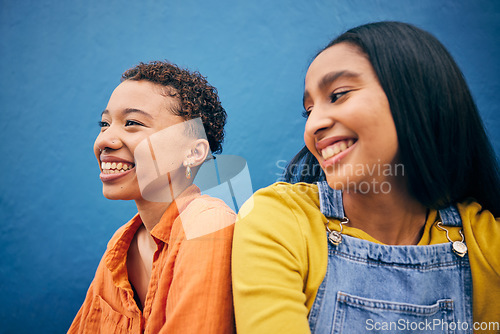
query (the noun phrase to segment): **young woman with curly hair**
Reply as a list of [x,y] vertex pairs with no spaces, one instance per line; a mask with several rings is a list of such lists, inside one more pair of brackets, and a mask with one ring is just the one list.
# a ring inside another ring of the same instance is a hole
[[240,210],[233,243],[233,282],[237,333],[409,333],[500,333],[500,172],[497,160],[468,87],[459,68],[442,44],[430,34],[409,24],[394,22],[378,22],[354,28],[336,38],[319,53],[307,69],[303,100],[306,122],[304,133],[305,147],[289,165],[284,181],[258,191]]
[[215,153],[221,152],[226,114],[219,101],[216,90],[198,73],[185,70],[167,62],[142,63],[123,74],[121,83],[113,92],[100,122],[101,130],[95,142],[94,149],[101,171],[100,177],[103,183],[103,193],[106,198],[116,200],[135,200],[138,214],[117,231],[110,241],[82,306],[69,329],[69,333],[234,333],[234,327],[230,273],[230,255],[235,214],[223,201],[201,194],[193,180],[200,166]]

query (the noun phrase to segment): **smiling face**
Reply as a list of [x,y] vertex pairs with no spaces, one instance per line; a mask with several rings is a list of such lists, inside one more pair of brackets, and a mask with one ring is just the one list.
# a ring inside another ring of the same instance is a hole
[[387,98],[368,59],[358,48],[346,43],[339,43],[321,52],[309,67],[305,81],[304,107],[308,115],[304,136],[306,146],[317,159],[325,172],[330,187],[338,189],[348,187],[351,181],[358,185],[362,182],[384,182],[389,176],[383,167],[397,163],[398,146],[397,135]]
[[[133,200],[142,199],[138,183],[136,171],[135,148],[142,142],[161,130],[184,121],[182,117],[175,115],[170,111],[179,104],[177,99],[162,94],[164,87],[147,81],[140,81],[126,80],[117,87],[112,94],[105,110],[102,114],[101,131],[97,137],[94,146],[94,151],[101,169],[100,177],[103,183],[103,195],[109,199]],[[183,157],[178,149],[179,158],[171,161],[174,169],[181,166]]]

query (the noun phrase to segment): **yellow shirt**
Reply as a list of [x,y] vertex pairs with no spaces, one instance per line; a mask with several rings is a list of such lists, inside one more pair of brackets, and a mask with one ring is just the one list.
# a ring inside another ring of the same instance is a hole
[[[252,333],[310,333],[307,316],[314,302],[317,291],[325,275],[327,266],[327,241],[325,231],[326,217],[321,213],[317,185],[302,183],[292,185],[285,183],[277,183],[255,193],[253,197],[245,203],[238,215],[233,242],[232,269],[237,332],[241,334]],[[463,231],[466,240],[473,282],[473,321],[478,324],[491,322],[489,331],[474,330],[474,333],[500,333],[500,257],[500,218],[496,218],[488,211],[482,211],[480,205],[472,201],[457,204],[463,222]],[[449,242],[446,237],[446,233],[436,227],[437,210],[430,211],[419,245],[429,245]],[[344,225],[343,234],[373,242],[381,243],[361,230]],[[451,240],[461,240],[458,227],[447,227]],[[339,231],[339,221],[330,220],[330,229]]]

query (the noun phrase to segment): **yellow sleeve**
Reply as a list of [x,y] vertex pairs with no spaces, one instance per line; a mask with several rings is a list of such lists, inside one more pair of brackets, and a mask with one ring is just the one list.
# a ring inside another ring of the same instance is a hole
[[233,243],[232,266],[233,287],[237,333],[241,334],[252,333],[284,333],[289,334],[298,333],[302,334],[310,332],[307,318],[308,310],[305,304],[306,298],[304,291],[308,268],[307,249],[306,240],[293,210],[293,204],[286,202],[274,188],[270,187],[258,191],[241,209],[236,223]]
[[[463,221],[463,229],[468,249],[473,285],[473,319],[475,323],[498,321],[500,320],[500,218],[495,218],[488,210],[482,210],[480,205],[475,202],[467,202],[458,205]],[[495,333],[495,331],[477,331],[477,333]]]

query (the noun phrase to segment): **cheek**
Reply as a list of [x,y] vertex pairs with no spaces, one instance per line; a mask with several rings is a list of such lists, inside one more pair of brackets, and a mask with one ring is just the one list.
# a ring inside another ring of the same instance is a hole
[[397,155],[399,146],[398,142],[398,138],[396,130],[394,123],[391,118],[388,117],[384,122],[379,122],[377,126],[372,129],[366,129],[367,132],[369,132],[368,141],[369,153],[378,155],[376,157],[385,161],[389,161],[393,159]]
[[100,148],[99,148],[97,143],[98,143],[99,136],[98,136],[95,141],[94,143],[93,150],[94,148],[94,153],[98,161],[100,161],[100,152],[101,154]]
[[305,144],[308,149],[315,157],[318,161],[320,158],[320,157],[317,152],[316,147],[316,143],[314,139],[314,138],[309,135],[308,134],[306,130],[304,133],[304,140]]
[[380,118],[380,124],[378,128],[378,137],[379,135],[382,142],[381,146],[382,145],[388,149],[386,150],[393,151],[397,151],[398,145],[398,138],[396,129],[395,124],[393,120],[392,115],[388,109]]
[[313,152],[313,147],[315,144],[313,138],[308,134],[307,129],[307,125],[303,135],[304,141],[308,149],[312,152]]

